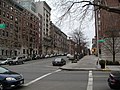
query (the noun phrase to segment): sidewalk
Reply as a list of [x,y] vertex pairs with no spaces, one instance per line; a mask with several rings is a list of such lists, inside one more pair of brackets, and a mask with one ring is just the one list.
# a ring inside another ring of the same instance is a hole
[[75,71],[88,70],[101,71],[107,71],[116,70],[120,70],[120,66],[109,66],[107,65],[105,69],[102,69],[97,66],[96,63],[98,59],[99,58],[93,55],[88,55],[86,56],[85,56],[76,63],[72,63],[70,62],[67,64],[59,68],[63,70]]

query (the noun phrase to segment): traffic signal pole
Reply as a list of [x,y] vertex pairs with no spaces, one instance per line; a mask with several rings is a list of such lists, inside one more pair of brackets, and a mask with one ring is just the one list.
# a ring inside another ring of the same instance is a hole
[[[97,68],[101,68],[99,62],[100,58],[99,49],[99,41],[98,43],[99,37],[99,32],[98,23],[96,23],[96,30],[97,38],[96,36],[97,41],[96,39],[97,45],[97,53],[98,57],[97,64]],[[96,16],[95,16],[96,18],[98,17]]]

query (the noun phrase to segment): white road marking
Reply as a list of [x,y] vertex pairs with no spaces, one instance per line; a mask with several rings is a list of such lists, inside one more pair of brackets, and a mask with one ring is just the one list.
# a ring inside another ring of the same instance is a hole
[[92,71],[89,71],[89,77],[88,81],[87,90],[93,90],[93,78]]
[[37,81],[38,81],[54,73],[61,71],[60,69],[57,70],[53,72],[49,73],[48,73],[44,75],[33,80],[25,84],[24,85],[24,86],[28,86],[36,82]]

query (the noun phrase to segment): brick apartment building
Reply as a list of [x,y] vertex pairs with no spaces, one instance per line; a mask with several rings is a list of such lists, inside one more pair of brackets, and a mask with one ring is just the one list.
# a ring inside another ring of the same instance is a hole
[[[99,39],[104,39],[109,38],[110,40],[112,36],[111,35],[113,34],[115,38],[117,35],[117,38],[120,37],[120,14],[112,13],[114,12],[108,12],[108,11],[101,9],[97,9],[99,8],[95,7],[95,23],[96,31],[95,29],[96,35],[97,38],[97,32],[98,30],[98,35]],[[120,0],[94,0],[95,3],[101,5],[103,5],[111,7],[116,7],[120,8]],[[99,47],[101,52],[100,55],[101,53],[101,58],[105,59],[106,60],[111,60],[112,54],[110,54],[109,50],[105,48],[105,44],[107,44],[107,41],[104,42],[106,43],[99,43]],[[120,46],[120,43],[118,39],[117,42],[119,42],[119,44],[116,46]],[[120,57],[118,57],[117,58],[118,54],[116,57],[116,59]],[[118,55],[120,53],[119,51]]]
[[75,46],[75,42],[71,39],[70,38],[66,41],[68,42],[68,47],[69,45],[68,49],[68,53],[72,55],[75,55],[73,54],[77,53],[77,48]]
[[51,53],[54,54],[64,54],[68,52],[67,46],[68,48],[67,41],[67,35],[63,33],[60,29],[51,22],[51,26],[50,31],[51,29],[50,33],[51,39]]
[[25,9],[17,3],[12,0],[0,0],[0,23],[2,23],[6,24],[7,27],[5,29],[1,29],[0,32],[0,58],[12,57],[15,56],[24,54],[28,54],[38,53],[38,33],[39,21],[38,17],[27,10]]

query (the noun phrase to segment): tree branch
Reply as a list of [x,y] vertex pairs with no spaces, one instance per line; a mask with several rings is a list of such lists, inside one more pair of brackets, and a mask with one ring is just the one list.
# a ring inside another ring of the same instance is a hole
[[120,9],[117,7],[112,7],[101,5],[96,4],[89,1],[81,1],[81,3],[84,2],[88,2],[88,4],[86,4],[82,7],[84,7],[88,5],[92,5],[98,7],[100,8],[98,9],[101,9],[106,10],[106,11],[115,13],[120,14]]

